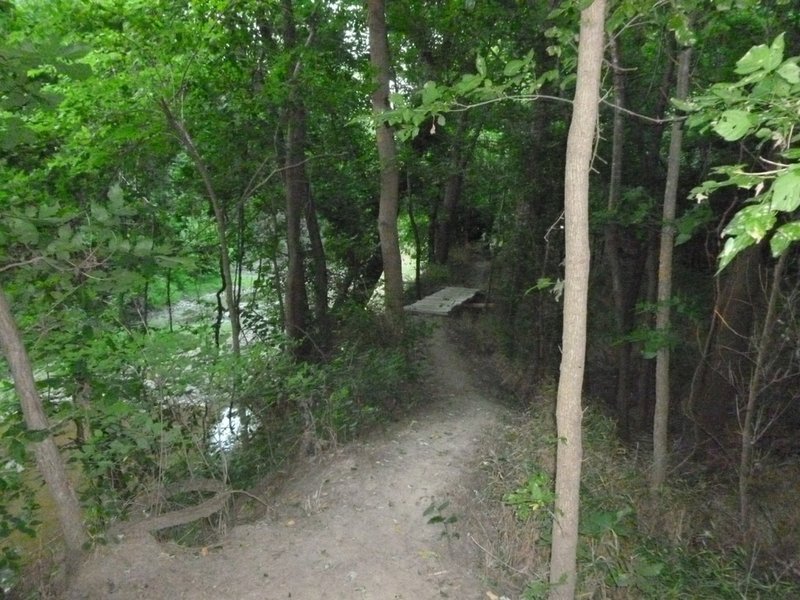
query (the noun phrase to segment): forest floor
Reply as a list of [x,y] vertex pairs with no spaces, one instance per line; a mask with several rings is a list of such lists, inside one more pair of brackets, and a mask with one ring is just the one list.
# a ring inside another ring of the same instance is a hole
[[102,547],[87,560],[63,597],[70,600],[184,599],[332,600],[359,599],[385,600],[474,599],[499,598],[500,592],[492,589],[481,575],[482,550],[467,529],[473,520],[461,518],[477,511],[482,454],[509,414],[482,370],[470,362],[459,347],[448,319],[434,319],[435,329],[428,343],[426,372],[420,384],[426,399],[396,422],[354,443],[336,448],[313,459],[299,460],[281,485],[266,492],[268,508],[260,520],[231,528],[214,546],[193,549],[159,542],[147,535]]

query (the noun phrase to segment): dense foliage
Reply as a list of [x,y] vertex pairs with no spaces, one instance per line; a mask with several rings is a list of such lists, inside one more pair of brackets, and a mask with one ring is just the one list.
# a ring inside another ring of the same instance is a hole
[[[37,535],[47,499],[39,489],[30,449],[45,435],[54,435],[76,483],[92,540],[126,515],[139,495],[160,485],[203,476],[244,487],[298,451],[315,452],[362,429],[396,407],[399,386],[415,374],[412,348],[417,332],[383,321],[372,299],[383,269],[377,227],[380,170],[374,128],[385,123],[396,133],[401,245],[422,269],[447,262],[451,246],[478,243],[493,257],[489,297],[502,353],[538,377],[557,372],[563,272],[564,155],[575,81],[578,12],[587,2],[422,1],[388,2],[386,12],[393,76],[390,110],[373,117],[366,12],[361,3],[305,0],[0,0],[0,289],[9,297],[50,422],[47,431],[27,428],[10,377],[0,370],[0,587],[14,587],[26,536]],[[607,57],[591,184],[592,277],[587,392],[614,416],[623,442],[637,445],[653,431],[654,357],[662,347],[673,351],[670,427],[675,465],[688,458],[737,476],[742,505],[741,547],[752,551],[767,523],[745,510],[755,482],[772,459],[798,460],[800,322],[797,317],[800,174],[797,144],[800,10],[782,0],[686,0],[664,3],[618,0],[607,14]],[[664,224],[677,232],[669,330],[656,328],[659,238]],[[685,119],[676,222],[661,223],[670,124]],[[530,516],[551,483],[535,473],[505,500]],[[693,47],[689,99],[673,102],[677,54]]]

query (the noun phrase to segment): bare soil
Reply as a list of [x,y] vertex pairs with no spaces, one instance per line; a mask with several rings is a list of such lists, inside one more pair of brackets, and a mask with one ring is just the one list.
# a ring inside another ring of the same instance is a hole
[[[231,599],[326,599],[421,600],[447,598],[464,600],[498,598],[480,576],[481,553],[458,516],[471,513],[470,498],[479,496],[474,487],[481,449],[507,413],[455,346],[446,320],[439,319],[428,349],[429,372],[424,385],[429,396],[424,405],[398,423],[359,442],[335,449],[316,459],[301,461],[280,488],[267,490],[269,509],[260,521],[232,528],[216,546],[194,549],[160,543],[147,534],[98,549],[82,567],[63,597],[69,600],[109,599],[194,600]],[[455,521],[447,525],[427,522],[433,517]],[[424,514],[430,506],[438,507],[449,501],[447,507]]]

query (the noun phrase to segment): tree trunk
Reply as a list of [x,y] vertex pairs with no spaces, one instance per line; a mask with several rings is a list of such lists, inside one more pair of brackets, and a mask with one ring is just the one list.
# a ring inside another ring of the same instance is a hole
[[88,539],[77,497],[53,437],[49,432],[49,424],[34,380],[31,362],[12,314],[11,309],[2,287],[0,287],[0,345],[9,367],[19,399],[26,427],[30,432],[39,432],[43,437],[38,441],[32,442],[37,466],[49,492],[55,501],[55,506],[66,546],[69,568],[73,567]]
[[[633,369],[636,379],[636,396],[638,400],[632,425],[636,431],[651,431],[654,409],[654,384],[655,376],[654,361],[643,357],[642,352],[642,343],[632,346],[631,356]],[[648,237],[645,243],[645,257],[643,265],[643,295],[645,304],[649,306],[655,306],[657,301],[658,285],[658,270],[659,234],[651,229],[648,233]],[[647,324],[650,325],[651,319],[647,319]]]
[[[392,129],[385,122],[379,122],[376,127],[376,137],[380,168],[380,193],[378,227],[382,253],[385,283],[385,304],[387,312],[394,321],[401,322],[403,315],[403,290],[402,271],[397,224],[399,197],[399,172],[394,134]],[[385,0],[368,0],[368,20],[370,55],[370,60],[375,72],[375,81],[376,87],[371,100],[374,115],[378,118],[389,108],[390,70],[390,59],[385,14]]]
[[581,19],[576,88],[567,145],[565,175],[565,239],[566,245],[562,355],[556,407],[557,437],[555,504],[551,551],[550,600],[572,600],[575,594],[582,449],[582,392],[586,345],[587,304],[590,262],[588,215],[589,179],[598,110],[600,78],[603,57],[605,0],[596,0],[581,12]]
[[407,169],[406,176],[407,183],[406,187],[408,216],[413,234],[415,246],[415,293],[417,301],[422,298],[421,281],[422,241],[421,236],[415,215],[415,207],[410,174]]
[[320,339],[316,344],[323,349],[327,348],[331,333],[328,312],[328,276],[326,256],[320,227],[318,221],[316,207],[312,194],[309,192],[305,208],[305,217],[311,250],[313,277],[313,293],[316,328]]
[[166,296],[168,312],[168,318],[169,332],[173,334],[173,311],[171,289],[171,269],[168,269],[166,275]]
[[[665,187],[659,260],[656,324],[656,332],[669,336],[671,310],[672,266],[675,231],[674,221],[675,219],[683,133],[683,120],[675,120],[672,125],[672,130],[669,150],[667,179]],[[670,397],[670,346],[665,343],[658,349],[656,359],[656,369],[655,410],[653,424],[653,467],[651,475],[651,488],[654,492],[660,489],[666,477],[668,454],[668,424]],[[691,48],[683,48],[679,54],[677,75],[676,98],[684,101],[688,95],[691,55]]]
[[446,264],[452,240],[452,231],[455,225],[457,209],[460,202],[466,164],[468,159],[468,153],[463,148],[468,121],[467,112],[460,114],[456,133],[453,139],[449,160],[447,176],[445,180],[441,209],[437,223],[434,244],[434,257],[437,264]]
[[609,42],[615,104],[614,111],[612,135],[612,152],[608,201],[607,207],[612,219],[605,227],[605,249],[612,289],[617,340],[616,345],[617,376],[616,405],[617,420],[620,437],[625,440],[630,437],[630,405],[631,343],[623,339],[629,330],[631,322],[626,297],[632,295],[623,285],[623,267],[620,255],[620,227],[616,215],[621,200],[622,184],[622,169],[624,145],[624,134],[625,80],[620,63],[618,46],[616,38],[612,36]]
[[168,102],[162,98],[159,103],[169,125],[192,160],[201,177],[203,183],[214,214],[218,238],[220,261],[220,268],[231,327],[232,349],[234,356],[240,356],[240,324],[239,307],[234,294],[234,285],[231,267],[226,228],[226,217],[224,208],[216,193],[208,168],[183,121],[174,115]]
[[[285,117],[286,121],[286,139],[284,177],[286,207],[285,212],[287,232],[287,267],[284,308],[285,312],[284,326],[287,337],[297,343],[296,351],[298,356],[305,356],[308,349],[308,300],[305,281],[305,272],[302,242],[302,223],[303,215],[308,199],[308,191],[304,163],[305,159],[306,117],[305,108],[299,96],[296,78],[300,65],[298,61],[288,83],[290,89]],[[291,0],[282,0],[284,24],[283,31],[286,50],[292,51],[297,48],[296,31],[292,4]]]
[[[645,128],[637,128],[638,138],[633,142],[643,148],[644,153],[645,173],[638,175],[653,197],[665,188],[665,178],[661,174],[661,151],[665,126],[664,118],[672,91],[675,68],[673,56],[678,53],[674,35],[670,34],[665,39],[666,49],[662,52],[666,59],[654,105],[653,116],[658,121]],[[654,393],[655,367],[654,361],[641,357],[641,344],[631,344],[629,358],[631,364],[630,387],[635,390],[627,404],[631,415],[630,424],[632,430],[651,432],[654,412]],[[642,296],[646,305],[653,306],[657,303],[658,283],[658,259],[660,236],[648,228],[646,241],[637,243],[630,234],[627,241],[632,244],[627,253],[641,257],[632,266],[640,281],[637,285],[644,285]],[[630,297],[629,301],[632,313],[628,332],[636,327],[635,307],[639,297]],[[646,314],[643,325],[648,328],[656,327],[654,315]]]

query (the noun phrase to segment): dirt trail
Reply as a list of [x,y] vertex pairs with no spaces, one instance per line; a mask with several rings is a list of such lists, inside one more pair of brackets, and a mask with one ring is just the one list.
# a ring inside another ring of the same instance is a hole
[[[431,396],[426,406],[384,432],[334,451],[315,464],[306,465],[271,498],[269,516],[260,522],[234,527],[218,546],[207,552],[160,545],[150,538],[130,540],[103,549],[87,563],[65,597],[70,600],[146,598],[152,600],[280,599],[319,600],[367,599],[372,600],[485,599],[488,589],[474,572],[478,560],[468,552],[469,542],[462,538],[456,542],[443,535],[442,525],[428,524],[424,511],[434,502],[438,505],[451,497],[461,499],[470,497],[464,488],[472,477],[481,440],[499,421],[505,410],[482,392],[448,335],[445,322],[433,333],[429,351]],[[458,501],[440,515],[458,517]]]

